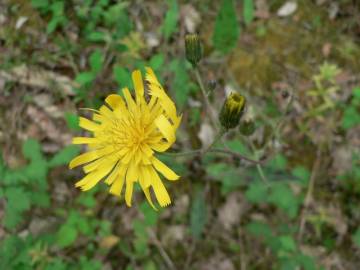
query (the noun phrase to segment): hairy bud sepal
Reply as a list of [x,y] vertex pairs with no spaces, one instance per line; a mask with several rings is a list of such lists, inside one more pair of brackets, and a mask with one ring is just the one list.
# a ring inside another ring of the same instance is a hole
[[255,132],[256,128],[254,121],[250,119],[244,119],[240,125],[239,130],[242,135],[246,136],[250,136]]
[[224,129],[227,130],[234,128],[238,125],[241,117],[244,111],[245,106],[246,102],[245,97],[237,93],[232,92],[229,96],[228,96],[223,105],[220,113],[219,118],[221,124]]
[[185,37],[185,51],[187,60],[194,66],[192,67],[196,67],[198,63],[201,59],[202,58],[202,54],[201,43],[198,35],[196,34],[187,34]]

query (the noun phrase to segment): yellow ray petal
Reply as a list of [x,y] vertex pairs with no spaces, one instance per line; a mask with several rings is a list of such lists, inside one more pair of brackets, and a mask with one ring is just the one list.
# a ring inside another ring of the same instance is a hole
[[142,155],[142,160],[141,160],[143,165],[151,165],[151,161],[146,155]]
[[110,185],[114,182],[116,178],[120,178],[118,177],[124,178],[126,170],[127,167],[122,164],[119,161],[116,166],[108,177],[105,179],[105,183],[109,185]]
[[79,120],[79,126],[86,130],[93,131],[99,130],[102,127],[98,124],[94,123],[94,122],[83,117],[80,117]]
[[143,191],[147,200],[151,206],[155,211],[159,211],[158,210],[153,203],[151,197],[150,192],[150,188],[147,188],[143,189]]
[[147,156],[147,157],[151,157],[152,156],[154,152],[147,144],[144,144],[140,146],[141,152]]
[[141,99],[144,95],[144,87],[142,77],[140,70],[134,70],[136,71],[132,72],[132,78],[135,90],[136,96],[136,100],[139,105]]
[[86,191],[92,188],[93,187],[104,177],[111,171],[115,164],[113,163],[110,164],[110,163],[105,166],[103,166],[97,170],[85,176],[82,180],[78,181],[75,185],[76,187],[80,187],[83,191]]
[[126,101],[129,111],[133,112],[133,114],[136,110],[136,106],[135,102],[132,97],[130,93],[128,88],[123,88],[122,91]]
[[132,161],[129,165],[126,176],[127,183],[128,181],[135,182],[138,180],[139,176],[138,171],[139,167],[135,165],[134,161],[133,163]]
[[149,186],[146,186],[145,181],[146,183],[145,177],[146,177],[144,173],[144,168],[140,168],[139,171],[139,182],[142,189],[144,193],[146,198],[153,209],[157,211],[157,209],[154,205],[151,198],[150,190]]
[[105,100],[106,103],[114,110],[115,110],[120,107],[121,108],[125,108],[125,103],[121,96],[120,96],[116,94],[112,94],[108,96],[107,96]]
[[98,122],[102,123],[107,121],[107,118],[104,116],[100,114],[94,113],[93,116],[93,120]]
[[180,176],[179,176],[166,165],[162,162],[156,158],[154,156],[151,161],[157,171],[159,171],[163,176],[169,180],[175,180],[179,179]]
[[111,187],[109,191],[112,194],[116,196],[119,196],[120,198],[121,193],[124,183],[124,181],[125,177],[123,176],[119,176],[114,182],[111,186]]
[[164,115],[160,115],[155,119],[155,123],[159,130],[167,140],[169,142],[173,143],[175,140],[175,132],[174,128],[168,120]]
[[152,166],[146,165],[141,167],[142,171],[142,176],[144,180],[144,186],[147,188],[152,185],[151,184],[152,175],[150,171],[152,168]]
[[131,207],[131,202],[132,204],[131,200],[132,198],[133,188],[134,182],[126,180],[126,185],[125,196],[125,200],[128,207]]
[[101,114],[105,116],[108,120],[111,120],[113,117],[114,116],[113,113],[107,106],[103,105],[104,106],[101,106],[99,111],[100,111]]
[[158,84],[159,86],[159,83],[156,76],[151,67],[147,67],[145,68],[146,72],[146,80],[150,82],[151,83]]
[[151,147],[152,149],[158,152],[163,152],[169,149],[172,144],[172,142],[162,142],[164,143],[160,143],[152,144]]
[[166,93],[165,91],[158,81],[153,71],[150,67],[146,67],[146,80],[148,81],[150,90],[150,95],[152,96],[156,96],[160,101],[161,105],[173,122],[175,122],[177,117],[176,114],[176,108],[174,103],[169,97]]
[[96,144],[100,142],[98,138],[84,137],[74,137],[72,141],[72,144]]
[[69,168],[72,169],[80,165],[82,165],[89,162],[104,156],[104,155],[109,154],[114,151],[114,148],[111,146],[109,146],[104,148],[95,150],[93,151],[87,152],[78,156],[71,160],[69,164]]
[[171,202],[171,200],[167,191],[165,187],[160,178],[155,170],[151,168],[149,171],[151,172],[151,184],[154,191],[156,197],[161,207],[164,207],[170,204]]
[[113,156],[115,155],[107,155],[92,162],[88,164],[83,167],[83,171],[86,173],[90,173],[90,172],[94,171],[103,166],[107,166],[105,165],[110,164],[116,165],[115,164],[117,161],[116,157]]
[[[117,175],[114,180],[109,191],[112,194],[116,196],[120,196],[125,180],[125,176],[127,168],[127,166],[124,166],[122,164],[117,173]],[[107,184],[111,184],[109,180]],[[107,178],[106,180],[108,180]]]
[[133,151],[129,150],[128,150],[121,159],[121,163],[126,164],[130,164],[128,163],[132,160],[133,156]]

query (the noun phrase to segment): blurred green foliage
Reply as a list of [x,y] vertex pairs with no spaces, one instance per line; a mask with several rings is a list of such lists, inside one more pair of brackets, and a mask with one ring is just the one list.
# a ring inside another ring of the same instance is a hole
[[238,40],[240,32],[240,28],[237,19],[235,4],[233,0],[222,0],[221,5],[216,18],[214,31],[213,38],[214,47],[218,50],[223,53],[227,53],[237,45]]

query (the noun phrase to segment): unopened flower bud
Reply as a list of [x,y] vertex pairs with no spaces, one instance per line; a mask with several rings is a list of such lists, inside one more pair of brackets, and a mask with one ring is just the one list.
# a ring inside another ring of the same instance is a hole
[[246,102],[245,97],[237,93],[232,92],[227,98],[224,103],[219,116],[219,119],[222,126],[224,128],[227,130],[236,127],[239,123],[239,122],[244,110]]
[[198,35],[196,34],[187,34],[185,37],[185,47],[186,57],[189,62],[195,67],[199,61],[200,61],[202,56],[201,43]]
[[254,121],[251,119],[247,119],[243,120],[239,127],[239,130],[241,134],[245,136],[249,136],[253,134],[256,128],[255,125]]

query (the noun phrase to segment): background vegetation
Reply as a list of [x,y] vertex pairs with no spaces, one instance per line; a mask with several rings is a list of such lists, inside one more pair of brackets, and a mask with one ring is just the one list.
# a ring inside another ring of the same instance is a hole
[[[0,269],[127,269],[215,269],[219,270],[246,269],[360,269],[360,168],[359,163],[360,135],[360,2],[348,0],[287,1],[283,0],[160,1],[60,0],[2,0],[0,4],[0,197]],[[98,108],[106,96],[132,84],[130,74],[133,69],[148,65],[153,68],[184,115],[173,151],[182,151],[200,148],[213,139],[214,133],[193,71],[184,54],[184,34],[197,31],[202,39],[204,56],[199,66],[213,109],[218,112],[227,93],[234,90],[247,97],[248,105],[243,119],[255,123],[255,132],[249,136],[243,136],[237,128],[226,135],[226,146],[250,158],[264,160],[259,166],[229,156],[209,153],[205,156],[174,157],[161,158],[183,177],[168,187],[173,200],[171,206],[159,212],[153,211],[138,191],[132,208],[107,193],[107,188],[102,184],[83,194],[73,186],[83,173],[79,170],[69,171],[66,164],[82,149],[70,145],[72,135],[81,133],[77,125],[78,115],[87,115],[78,109],[85,107]]]

